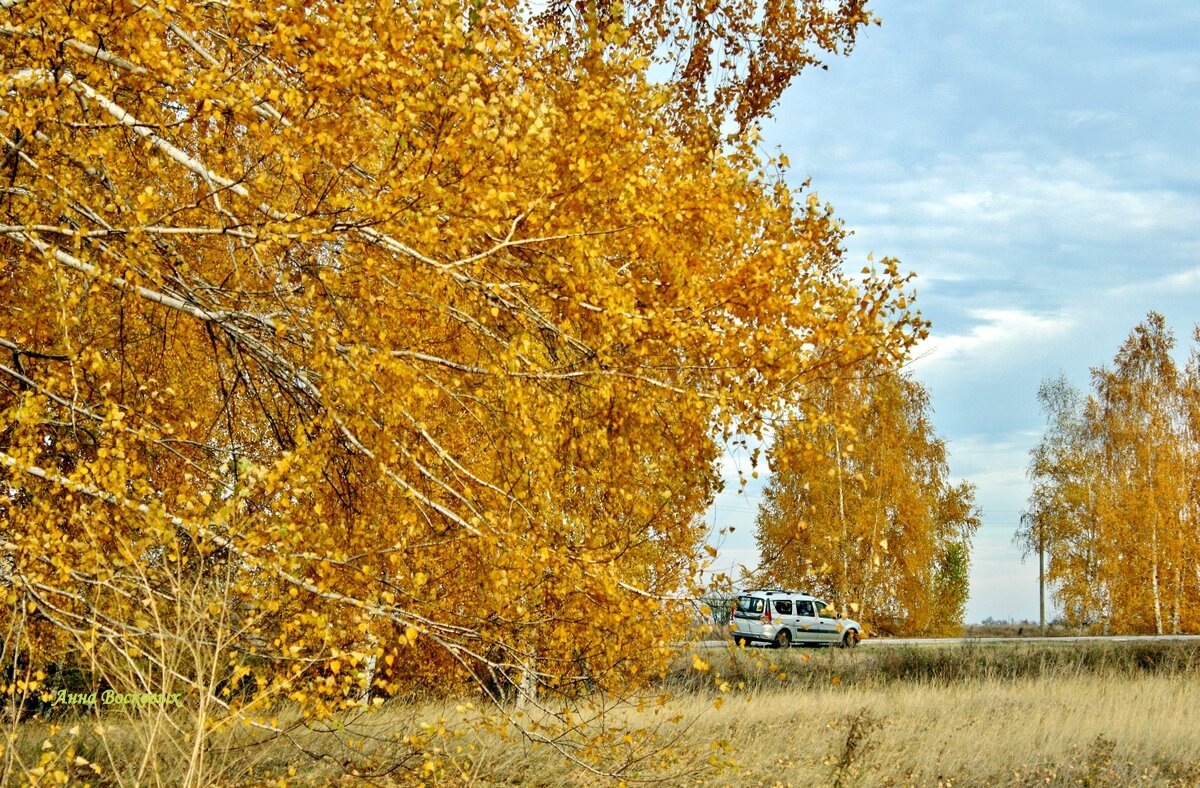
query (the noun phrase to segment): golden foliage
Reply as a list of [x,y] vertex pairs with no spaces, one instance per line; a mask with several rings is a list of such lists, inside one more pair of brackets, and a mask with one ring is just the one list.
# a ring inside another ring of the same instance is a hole
[[670,71],[674,87],[671,118],[679,128],[716,138],[722,120],[733,120],[742,131],[769,112],[790,82],[807,67],[821,67],[821,53],[842,54],[850,52],[862,27],[879,21],[866,8],[866,0],[752,0],[734,3],[717,0],[685,0],[676,3],[647,0],[552,0],[540,15],[569,47],[585,41],[593,48],[618,41]]
[[[3,190],[0,202],[0,422],[0,592],[26,625],[8,645],[33,659],[137,665],[142,677],[212,697],[230,715],[285,695],[319,716],[376,692],[444,691],[476,683],[495,695],[635,685],[662,665],[677,630],[661,599],[685,590],[699,563],[697,517],[711,499],[719,437],[797,404],[805,383],[866,359],[897,360],[920,330],[895,264],[858,279],[841,271],[841,226],[814,194],[793,195],[744,134],[721,145],[681,130],[719,127],[718,106],[688,99],[703,78],[651,81],[649,50],[680,15],[699,20],[697,7],[641,4],[574,28],[514,3],[155,2],[5,3],[2,49]],[[748,6],[717,4],[736,38],[769,28],[774,40],[838,52],[867,18],[857,2],[817,19],[819,3],[752,18]],[[753,60],[736,93],[714,94],[747,124],[771,103],[804,57],[785,47]],[[199,662],[173,664],[169,644],[211,646],[222,681],[207,684]]]

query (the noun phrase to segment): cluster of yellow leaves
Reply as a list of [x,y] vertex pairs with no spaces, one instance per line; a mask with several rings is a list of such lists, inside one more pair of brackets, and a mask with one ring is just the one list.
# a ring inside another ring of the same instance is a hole
[[1045,551],[1047,579],[1069,622],[1108,633],[1188,633],[1200,627],[1200,585],[1195,570],[1200,561],[1197,536],[1200,525],[1200,350],[1193,349],[1188,365],[1180,370],[1171,356],[1176,342],[1162,315],[1152,312],[1130,334],[1114,359],[1114,368],[1092,369],[1094,392],[1084,397],[1063,377],[1045,381],[1038,393],[1048,420],[1043,438],[1031,453],[1032,494],[1019,536],[1029,552]]
[[[650,4],[575,33],[514,3],[248,2],[166,4],[85,0],[6,6],[2,36],[4,193],[0,196],[0,342],[14,361],[0,368],[0,592],[29,613],[19,648],[43,662],[58,654],[148,667],[230,707],[289,696],[320,716],[377,692],[481,686],[499,699],[514,688],[569,691],[639,684],[663,666],[679,624],[660,599],[685,590],[698,565],[699,515],[712,497],[719,437],[799,403],[804,383],[868,359],[895,361],[921,330],[894,262],[863,278],[841,271],[841,226],[812,193],[799,200],[759,162],[748,136],[720,146],[680,131],[709,124],[678,82],[655,83],[647,74]],[[827,51],[867,20],[858,3],[821,23]],[[220,682],[205,684],[202,649],[221,655]],[[774,88],[756,87],[748,105],[764,109]],[[799,67],[778,51],[782,72]]]

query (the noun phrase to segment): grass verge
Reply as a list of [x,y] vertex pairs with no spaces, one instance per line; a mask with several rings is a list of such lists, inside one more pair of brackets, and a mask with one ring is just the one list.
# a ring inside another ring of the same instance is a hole
[[[711,650],[688,655],[639,702],[563,705],[507,719],[466,699],[432,702],[389,701],[374,713],[348,715],[320,723],[303,723],[285,705],[276,710],[290,734],[268,738],[245,728],[216,736],[212,757],[240,763],[219,784],[366,785],[590,786],[645,781],[671,785],[1057,785],[1200,784],[1200,742],[1191,723],[1200,698],[1200,649],[1186,642],[1090,643],[1070,644],[968,644],[961,647],[836,650]],[[10,764],[35,764],[46,752],[71,753],[101,767],[70,773],[72,784],[129,785],[128,770],[147,759],[138,749],[137,719],[83,717],[22,723],[7,744]],[[169,759],[157,759],[161,766],[142,776],[142,784],[174,785]],[[9,784],[32,782],[29,769],[11,768],[4,777]],[[609,779],[596,776],[618,764],[621,772]]]

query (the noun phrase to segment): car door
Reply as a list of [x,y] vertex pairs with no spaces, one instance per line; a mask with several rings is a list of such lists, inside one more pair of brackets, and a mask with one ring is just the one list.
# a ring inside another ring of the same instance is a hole
[[839,643],[841,638],[836,610],[822,601],[818,600],[814,603],[817,621],[815,628],[818,634],[817,641],[824,643]]
[[796,618],[794,614],[794,608],[792,599],[775,599],[771,601],[775,612],[774,619],[778,629],[786,628],[789,633],[790,640],[794,641],[797,639],[796,634]]
[[819,642],[819,623],[812,599],[795,600],[795,608],[796,614],[794,618],[796,625],[796,631],[793,639],[798,642]]
[[733,612],[731,632],[735,642],[739,636],[758,638],[763,637],[763,627],[761,621],[765,608],[765,601],[762,597],[743,595],[737,598]]

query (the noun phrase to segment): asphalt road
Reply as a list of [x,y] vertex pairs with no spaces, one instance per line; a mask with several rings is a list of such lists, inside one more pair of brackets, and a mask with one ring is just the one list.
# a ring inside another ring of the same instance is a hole
[[[1067,636],[1045,637],[1001,637],[979,638],[868,638],[861,641],[860,645],[864,647],[957,645],[998,643],[1003,642],[1038,643],[1106,642],[1186,641],[1194,641],[1200,643],[1200,635],[1124,635],[1122,636]],[[701,648],[727,648],[729,641],[721,640],[699,641],[696,645]]]

